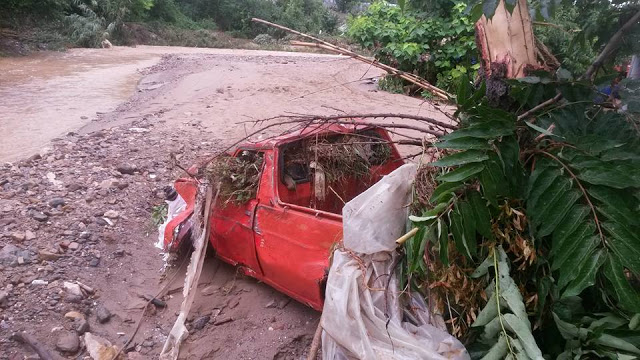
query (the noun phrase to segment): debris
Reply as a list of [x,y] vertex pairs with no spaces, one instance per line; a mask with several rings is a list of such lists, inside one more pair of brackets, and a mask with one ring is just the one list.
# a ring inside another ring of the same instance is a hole
[[76,242],[71,242],[70,244],[69,242],[68,249],[74,251],[79,249],[80,247],[80,245]]
[[8,299],[9,295],[7,291],[0,291],[0,308],[6,308],[8,305]]
[[199,330],[203,329],[210,320],[210,316],[206,315],[198,318],[193,321],[193,328]]
[[82,292],[81,287],[77,284],[65,281],[64,283],[63,281],[63,286],[67,293],[70,295],[81,297],[84,297],[84,294]]
[[116,170],[122,174],[132,175],[136,172],[138,171],[138,167],[132,164],[121,164],[116,167]]
[[90,330],[90,326],[87,320],[83,318],[81,319],[76,319],[75,322],[75,330],[79,333],[77,334],[82,335]]
[[40,222],[46,222],[48,219],[48,215],[45,214],[41,212],[37,212],[37,211],[32,213],[32,218]]
[[59,336],[56,342],[56,349],[64,353],[75,353],[79,350],[80,344],[78,335],[74,332],[64,331]]
[[54,198],[49,201],[49,205],[53,208],[59,207],[60,206],[64,206],[66,202],[65,201],[63,198]]
[[283,299],[278,302],[278,309],[282,309],[286,307],[291,301],[291,298],[287,297],[288,298]]
[[103,216],[106,218],[115,219],[119,218],[119,214],[117,211],[113,210],[109,210],[105,212]]
[[201,290],[201,295],[205,296],[209,296],[213,294],[217,291],[217,286],[211,285],[209,285]]
[[224,317],[223,317],[216,319],[216,321],[214,323],[215,326],[218,326],[226,323],[231,322],[234,320],[232,317],[228,316]]
[[223,205],[229,202],[237,204],[243,204],[255,197],[258,187],[263,162],[262,153],[243,151],[240,156],[220,156],[207,165],[205,172],[207,177],[211,183],[220,183],[220,195]]
[[[112,344],[107,340],[88,332],[84,334],[84,340],[87,350],[87,351],[93,360],[112,360],[116,358],[117,354],[119,354],[119,348]],[[119,359],[123,357],[118,357]]]
[[50,261],[54,261],[60,258],[63,255],[58,254],[45,250],[40,250],[38,253],[38,257],[42,260]]
[[20,232],[12,232],[11,234],[11,238],[15,241],[19,242],[23,242],[24,241],[26,237],[24,233]]
[[43,280],[39,279],[35,279],[30,283],[33,285],[48,285],[48,281]]
[[85,317],[82,313],[75,311],[72,311],[65,313],[64,317],[70,319],[76,320],[77,319],[85,319]]
[[35,351],[38,356],[43,360],[60,360],[63,358],[56,354],[49,351],[41,342],[31,335],[25,332],[20,332],[12,335],[11,339],[25,344]]
[[34,240],[36,237],[35,233],[29,230],[26,230],[25,233],[25,240],[28,241]]
[[151,304],[152,304],[158,307],[162,307],[163,308],[167,306],[167,304],[163,301],[151,296],[147,295],[141,295],[141,297],[151,302]]
[[99,304],[96,309],[96,314],[97,320],[101,323],[105,323],[109,321],[112,316],[111,312],[105,307],[101,304]]
[[133,128],[129,128],[129,131],[136,133],[145,133],[150,131],[150,130],[145,128],[131,127]]
[[275,308],[277,307],[277,303],[275,299],[272,299],[272,300],[268,302],[265,306],[265,308]]

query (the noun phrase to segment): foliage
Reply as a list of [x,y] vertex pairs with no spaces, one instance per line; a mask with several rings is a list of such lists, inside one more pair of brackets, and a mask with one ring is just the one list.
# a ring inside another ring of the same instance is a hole
[[[474,357],[501,358],[507,354],[515,358],[571,358],[585,356],[621,358],[640,354],[640,334],[637,330],[640,296],[637,281],[640,271],[640,221],[636,215],[640,207],[640,142],[637,120],[632,113],[620,113],[593,103],[597,91],[588,83],[574,81],[562,70],[557,78],[534,77],[511,82],[513,93],[521,95],[515,101],[527,109],[546,99],[543,94],[561,92],[566,102],[532,120],[518,120],[516,114],[488,106],[483,87],[474,91],[466,78],[458,90],[458,117],[461,121],[461,128],[445,136],[435,145],[447,154],[431,164],[434,175],[429,187],[434,189],[428,202],[410,219],[421,231],[405,245],[407,255],[404,271],[412,288],[426,292],[427,284],[439,311],[446,315],[451,331],[465,341]],[[448,299],[464,299],[451,304]],[[532,92],[541,96],[531,100]],[[633,90],[628,96],[638,96]]]
[[445,89],[449,89],[461,75],[474,72],[479,66],[471,64],[475,48],[473,24],[463,13],[466,6],[462,3],[458,3],[453,7],[451,17],[440,17],[436,16],[424,17],[424,13],[408,9],[404,11],[398,7],[393,7],[381,0],[371,5],[363,15],[349,19],[348,36],[366,48],[374,50],[376,59],[407,72],[414,72]]
[[219,184],[219,195],[225,205],[230,202],[239,205],[243,204],[256,197],[263,165],[263,154],[249,151],[244,151],[238,156],[220,156],[208,164],[206,170],[206,176],[212,184]]
[[154,228],[156,228],[161,224],[165,222],[167,217],[168,207],[166,203],[161,204],[153,206],[152,209],[151,216],[151,220]]

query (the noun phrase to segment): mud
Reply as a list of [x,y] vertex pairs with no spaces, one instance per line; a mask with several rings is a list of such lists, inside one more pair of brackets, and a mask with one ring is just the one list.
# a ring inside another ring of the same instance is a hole
[[[331,56],[216,50],[205,53],[143,48],[124,50],[129,52],[146,51],[161,59],[149,68],[144,57],[133,60],[140,79],[132,97],[112,110],[80,125],[62,111],[51,115],[65,127],[39,138],[8,139],[31,149],[9,155],[5,146],[0,151],[0,158],[16,157],[20,159],[0,166],[0,359],[21,359],[35,356],[31,350],[9,339],[12,332],[28,331],[53,350],[63,335],[78,330],[78,323],[64,317],[72,310],[84,315],[92,332],[121,347],[133,332],[145,301],[140,295],[154,295],[164,286],[168,291],[162,298],[168,306],[149,310],[132,345],[126,349],[129,358],[156,359],[179,308],[184,269],[171,268],[163,272],[163,258],[153,246],[157,236],[151,221],[152,207],[162,203],[162,188],[182,173],[170,166],[169,153],[177,154],[180,163],[187,167],[197,158],[225,147],[252,129],[245,121],[288,113],[334,114],[338,112],[402,112],[441,117],[429,104],[412,98],[376,91],[376,85],[365,79],[380,73],[352,60]],[[188,325],[190,333],[181,351],[182,359],[299,359],[305,356],[320,315],[265,285],[237,273],[234,268],[210,257],[206,263]],[[64,289],[64,282],[79,281],[96,290],[77,296]],[[18,86],[32,81],[17,77],[8,91],[17,98],[31,95]],[[114,315],[104,324],[96,318],[101,305]],[[87,356],[83,343],[77,353],[59,353],[67,358]],[[137,169],[133,174],[122,174],[116,169],[124,163]],[[13,108],[10,113],[29,117],[31,109]],[[59,81],[63,75],[52,75],[48,80]],[[4,120],[6,108],[0,108],[0,115]],[[85,110],[83,100],[77,106]]]

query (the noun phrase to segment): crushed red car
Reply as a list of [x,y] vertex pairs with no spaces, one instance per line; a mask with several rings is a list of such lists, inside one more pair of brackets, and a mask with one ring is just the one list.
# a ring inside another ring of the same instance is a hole
[[[245,192],[242,198],[219,199],[209,214],[209,240],[217,257],[228,263],[239,267],[246,274],[266,283],[297,300],[317,310],[322,310],[324,286],[329,266],[330,249],[342,238],[342,220],[341,211],[344,204],[366,190],[384,176],[405,163],[385,129],[361,125],[333,125],[311,126],[295,132],[256,143],[247,142],[228,155],[256,167],[256,188],[247,197]],[[198,183],[192,178],[179,178],[173,187],[187,205],[165,225],[163,247],[166,252],[176,252],[189,236]],[[352,159],[345,165],[335,164],[335,160]],[[325,152],[319,156],[318,149]]]

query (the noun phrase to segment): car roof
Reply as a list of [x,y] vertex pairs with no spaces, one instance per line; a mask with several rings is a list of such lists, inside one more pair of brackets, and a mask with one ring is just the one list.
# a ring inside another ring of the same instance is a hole
[[300,129],[283,135],[271,137],[263,140],[258,139],[255,141],[248,140],[238,145],[238,149],[270,149],[311,136],[329,134],[348,134],[374,128],[372,125],[357,123],[355,120],[353,124],[337,124],[333,123],[327,124],[315,124],[304,127]]

